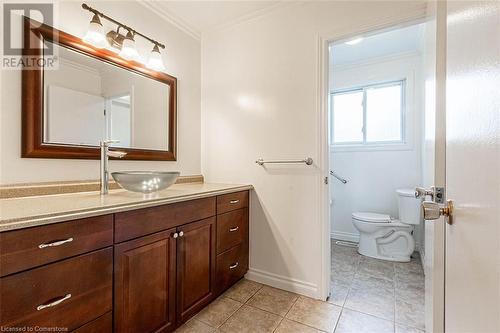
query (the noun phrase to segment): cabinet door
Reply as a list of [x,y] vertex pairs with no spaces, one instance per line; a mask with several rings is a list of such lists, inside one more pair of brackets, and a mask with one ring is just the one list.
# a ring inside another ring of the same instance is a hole
[[179,236],[177,239],[177,312],[179,321],[184,322],[213,299],[215,283],[215,260],[216,238],[215,217],[210,218],[188,224],[177,229]]
[[175,266],[176,240],[172,237],[176,229],[173,229],[115,245],[115,285],[114,316],[115,332],[127,332],[134,333],[141,332],[168,332],[173,330],[175,325]]

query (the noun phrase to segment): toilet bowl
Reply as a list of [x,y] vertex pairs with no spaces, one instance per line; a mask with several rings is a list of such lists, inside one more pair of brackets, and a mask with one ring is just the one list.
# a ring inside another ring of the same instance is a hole
[[414,190],[408,189],[396,190],[398,197],[399,219],[395,219],[387,214],[383,214],[367,212],[356,212],[352,214],[352,222],[360,234],[358,249],[359,253],[366,256],[384,260],[403,262],[407,262],[411,260],[411,255],[415,249],[415,242],[413,236],[414,225],[420,224],[420,200],[414,198]]

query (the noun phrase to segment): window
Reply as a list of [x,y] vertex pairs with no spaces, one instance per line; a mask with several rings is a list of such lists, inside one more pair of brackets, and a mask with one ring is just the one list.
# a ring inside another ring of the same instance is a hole
[[378,145],[404,143],[404,80],[401,81],[391,82],[335,92],[331,94],[332,127],[331,140],[333,145],[345,146],[352,145]]

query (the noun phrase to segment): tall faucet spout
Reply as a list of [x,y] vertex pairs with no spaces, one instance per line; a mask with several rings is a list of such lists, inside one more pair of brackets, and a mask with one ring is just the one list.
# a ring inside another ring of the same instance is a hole
[[108,146],[112,143],[116,143],[120,141],[117,140],[109,140],[105,141],[101,141],[100,144],[100,191],[101,195],[106,195],[109,191],[109,171],[108,167],[109,163],[108,159],[109,157],[122,158],[127,154],[126,152],[116,151],[110,151]]

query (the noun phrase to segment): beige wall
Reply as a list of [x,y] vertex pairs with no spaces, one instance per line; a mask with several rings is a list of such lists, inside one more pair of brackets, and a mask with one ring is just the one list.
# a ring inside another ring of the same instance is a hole
[[424,3],[405,1],[384,2],[376,1],[370,2],[332,1],[283,5],[272,12],[228,28],[204,34],[202,45],[202,132],[203,171],[208,181],[241,182],[254,184],[255,191],[251,199],[250,278],[315,297],[324,296],[321,252],[325,237],[322,233],[321,208],[322,179],[327,172],[317,165],[306,167],[302,165],[263,168],[253,163],[259,157],[275,159],[312,157],[317,160],[321,151],[318,75],[319,61],[318,36],[346,34],[364,30],[369,26],[376,28],[381,22],[399,22],[404,18],[425,13]]
[[[140,5],[133,2],[117,1],[95,1],[88,4],[130,25],[145,34],[150,35],[166,44],[166,49],[163,53],[167,73],[178,77],[178,162],[116,161],[110,162],[111,169],[128,170],[134,169],[147,170],[179,170],[183,174],[200,174],[200,168],[200,47],[200,42],[174,27]],[[99,175],[99,162],[95,160],[20,159],[21,129],[21,71],[1,71],[0,122],[0,151],[1,155],[0,168],[0,184],[46,181],[86,179],[97,179]],[[90,19],[90,14],[82,10],[80,2],[68,1],[59,3],[58,19],[57,27],[74,35],[82,37],[85,33]],[[147,55],[151,48],[149,44],[137,38],[138,47],[141,53]]]

